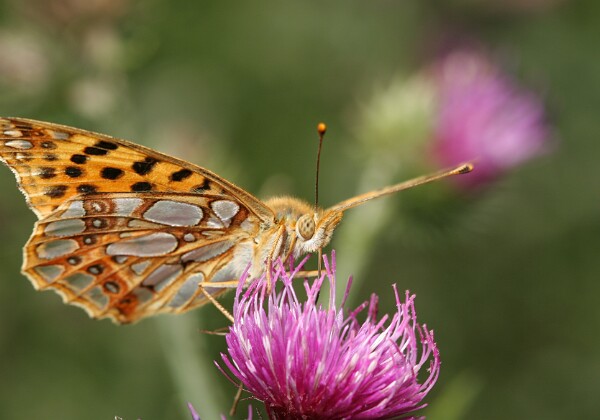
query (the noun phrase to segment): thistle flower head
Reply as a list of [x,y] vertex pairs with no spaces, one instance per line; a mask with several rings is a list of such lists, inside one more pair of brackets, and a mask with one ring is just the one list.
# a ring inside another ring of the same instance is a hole
[[543,104],[536,96],[520,89],[482,54],[471,51],[457,51],[447,55],[435,68],[434,77],[438,87],[438,113],[434,143],[435,155],[443,166],[450,166],[468,160],[475,159],[477,170],[467,176],[461,177],[461,181],[471,184],[478,184],[492,179],[511,167],[519,164],[541,153],[546,146],[549,130],[545,123]]
[[[227,335],[228,355],[222,354],[224,363],[234,376],[257,399],[263,401],[271,419],[350,419],[391,418],[404,415],[425,406],[422,401],[437,380],[440,364],[439,353],[433,338],[433,332],[416,322],[414,296],[407,293],[403,304],[394,286],[397,313],[377,319],[377,298],[376,294],[352,312],[345,311],[343,302],[338,308],[335,302],[335,257],[333,253],[330,265],[325,257],[325,273],[312,283],[304,282],[307,299],[301,302],[292,285],[292,279],[302,264],[291,272],[287,272],[280,260],[274,265],[271,280],[280,290],[267,295],[267,283],[264,278],[253,283],[245,290],[238,288],[234,305],[234,323]],[[319,292],[326,278],[330,282],[331,289],[327,308],[317,302]],[[366,321],[360,322],[357,316],[366,309]],[[424,380],[418,377],[421,370],[427,370]],[[349,282],[344,300],[349,292]]]

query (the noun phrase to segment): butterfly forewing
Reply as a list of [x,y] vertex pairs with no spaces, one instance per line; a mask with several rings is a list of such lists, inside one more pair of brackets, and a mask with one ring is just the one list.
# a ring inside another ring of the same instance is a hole
[[187,192],[220,195],[243,203],[264,220],[272,218],[272,213],[262,202],[240,188],[205,169],[192,164],[117,138],[59,125],[23,119],[9,118],[0,118],[0,157],[17,175],[20,187],[26,196],[30,206],[40,219],[47,216],[65,200],[76,195],[105,192],[132,192],[136,193],[159,192]]

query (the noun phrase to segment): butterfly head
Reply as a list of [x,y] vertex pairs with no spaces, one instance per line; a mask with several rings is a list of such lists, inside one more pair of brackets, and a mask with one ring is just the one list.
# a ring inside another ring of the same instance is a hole
[[319,208],[316,212],[306,213],[298,218],[295,225],[295,229],[297,240],[295,247],[299,254],[315,252],[324,247],[329,243],[334,230],[341,220],[343,215],[342,212],[334,211],[324,211]]
[[285,243],[282,255],[287,255],[291,254],[297,256],[315,252],[324,247],[328,244],[335,228],[342,219],[342,212],[336,211],[317,209],[305,201],[290,197],[280,197],[269,200],[267,203],[274,212],[279,223],[285,225]]

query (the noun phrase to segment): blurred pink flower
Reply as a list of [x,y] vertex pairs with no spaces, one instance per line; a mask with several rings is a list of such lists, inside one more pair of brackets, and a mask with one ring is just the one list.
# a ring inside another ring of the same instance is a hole
[[[265,278],[251,284],[246,291],[238,287],[234,307],[234,323],[226,337],[229,355],[222,354],[223,362],[239,382],[257,399],[263,401],[271,419],[377,419],[394,418],[424,407],[422,400],[435,384],[439,373],[440,363],[439,353],[431,331],[417,323],[414,302],[415,296],[407,293],[403,304],[394,286],[397,311],[391,318],[386,315],[377,321],[376,307],[378,299],[376,295],[353,311],[346,313],[343,302],[339,308],[335,302],[335,254],[330,265],[324,258],[326,272],[311,284],[304,282],[307,300],[301,303],[292,286],[292,279],[300,267],[288,273],[279,260],[272,271],[273,287],[280,286],[280,291],[267,295]],[[331,291],[327,308],[315,302],[325,278],[329,280]],[[367,308],[366,321],[360,324],[356,316]],[[424,368],[429,372],[421,382],[418,377],[419,371]],[[246,284],[243,277],[239,285]]]
[[450,166],[466,161],[474,161],[476,168],[472,173],[460,178],[459,182],[468,185],[476,185],[493,179],[509,168],[519,164],[543,152],[549,136],[549,129],[545,122],[543,104],[534,94],[522,90],[489,61],[484,55],[469,51],[459,51],[448,54],[433,70],[433,77],[438,91],[437,100],[438,112],[433,146],[435,158],[444,166]]

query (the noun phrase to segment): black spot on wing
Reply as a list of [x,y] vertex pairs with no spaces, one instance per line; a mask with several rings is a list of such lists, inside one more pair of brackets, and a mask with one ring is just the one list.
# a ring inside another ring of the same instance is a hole
[[77,187],[77,191],[80,193],[85,194],[89,194],[94,193],[97,191],[97,187],[93,185],[89,184],[82,184]]
[[188,178],[188,177],[192,175],[192,171],[188,169],[182,169],[180,170],[175,172],[170,175],[170,180],[172,181],[176,181],[178,182]]
[[95,144],[95,147],[110,150],[116,150],[118,147],[118,145],[114,143],[102,140]]
[[70,166],[65,169],[65,174],[70,177],[72,178],[76,178],[81,176],[83,172],[80,168],[71,166]]
[[101,177],[105,179],[113,180],[117,179],[123,175],[124,174],[123,170],[117,168],[111,167],[106,167],[101,170]]
[[68,187],[65,185],[56,185],[49,188],[45,191],[45,195],[51,198],[59,198],[65,195],[66,192]]
[[210,190],[210,182],[209,180],[205,178],[202,184],[197,185],[191,188],[191,192],[198,193],[202,193],[208,190]]
[[132,169],[138,174],[141,175],[145,175],[151,171],[156,163],[159,162],[155,159],[150,157],[146,157],[143,161],[134,162],[132,165]]
[[58,160],[58,156],[54,154],[48,154],[44,155],[43,159],[47,161],[56,161]]
[[85,164],[88,158],[87,156],[79,154],[75,154],[73,155],[72,155],[70,160],[74,163],[79,164]]
[[150,191],[152,188],[151,184],[147,182],[138,182],[132,185],[131,186],[131,190],[134,192],[143,192]]
[[107,154],[109,150],[105,149],[91,146],[87,146],[83,151],[85,154],[89,155],[102,156]]
[[41,147],[45,149],[54,149],[57,147],[55,143],[50,141],[45,141],[40,143]]
[[53,167],[41,167],[40,170],[39,177],[43,179],[50,179],[55,177],[56,175],[55,168]]

